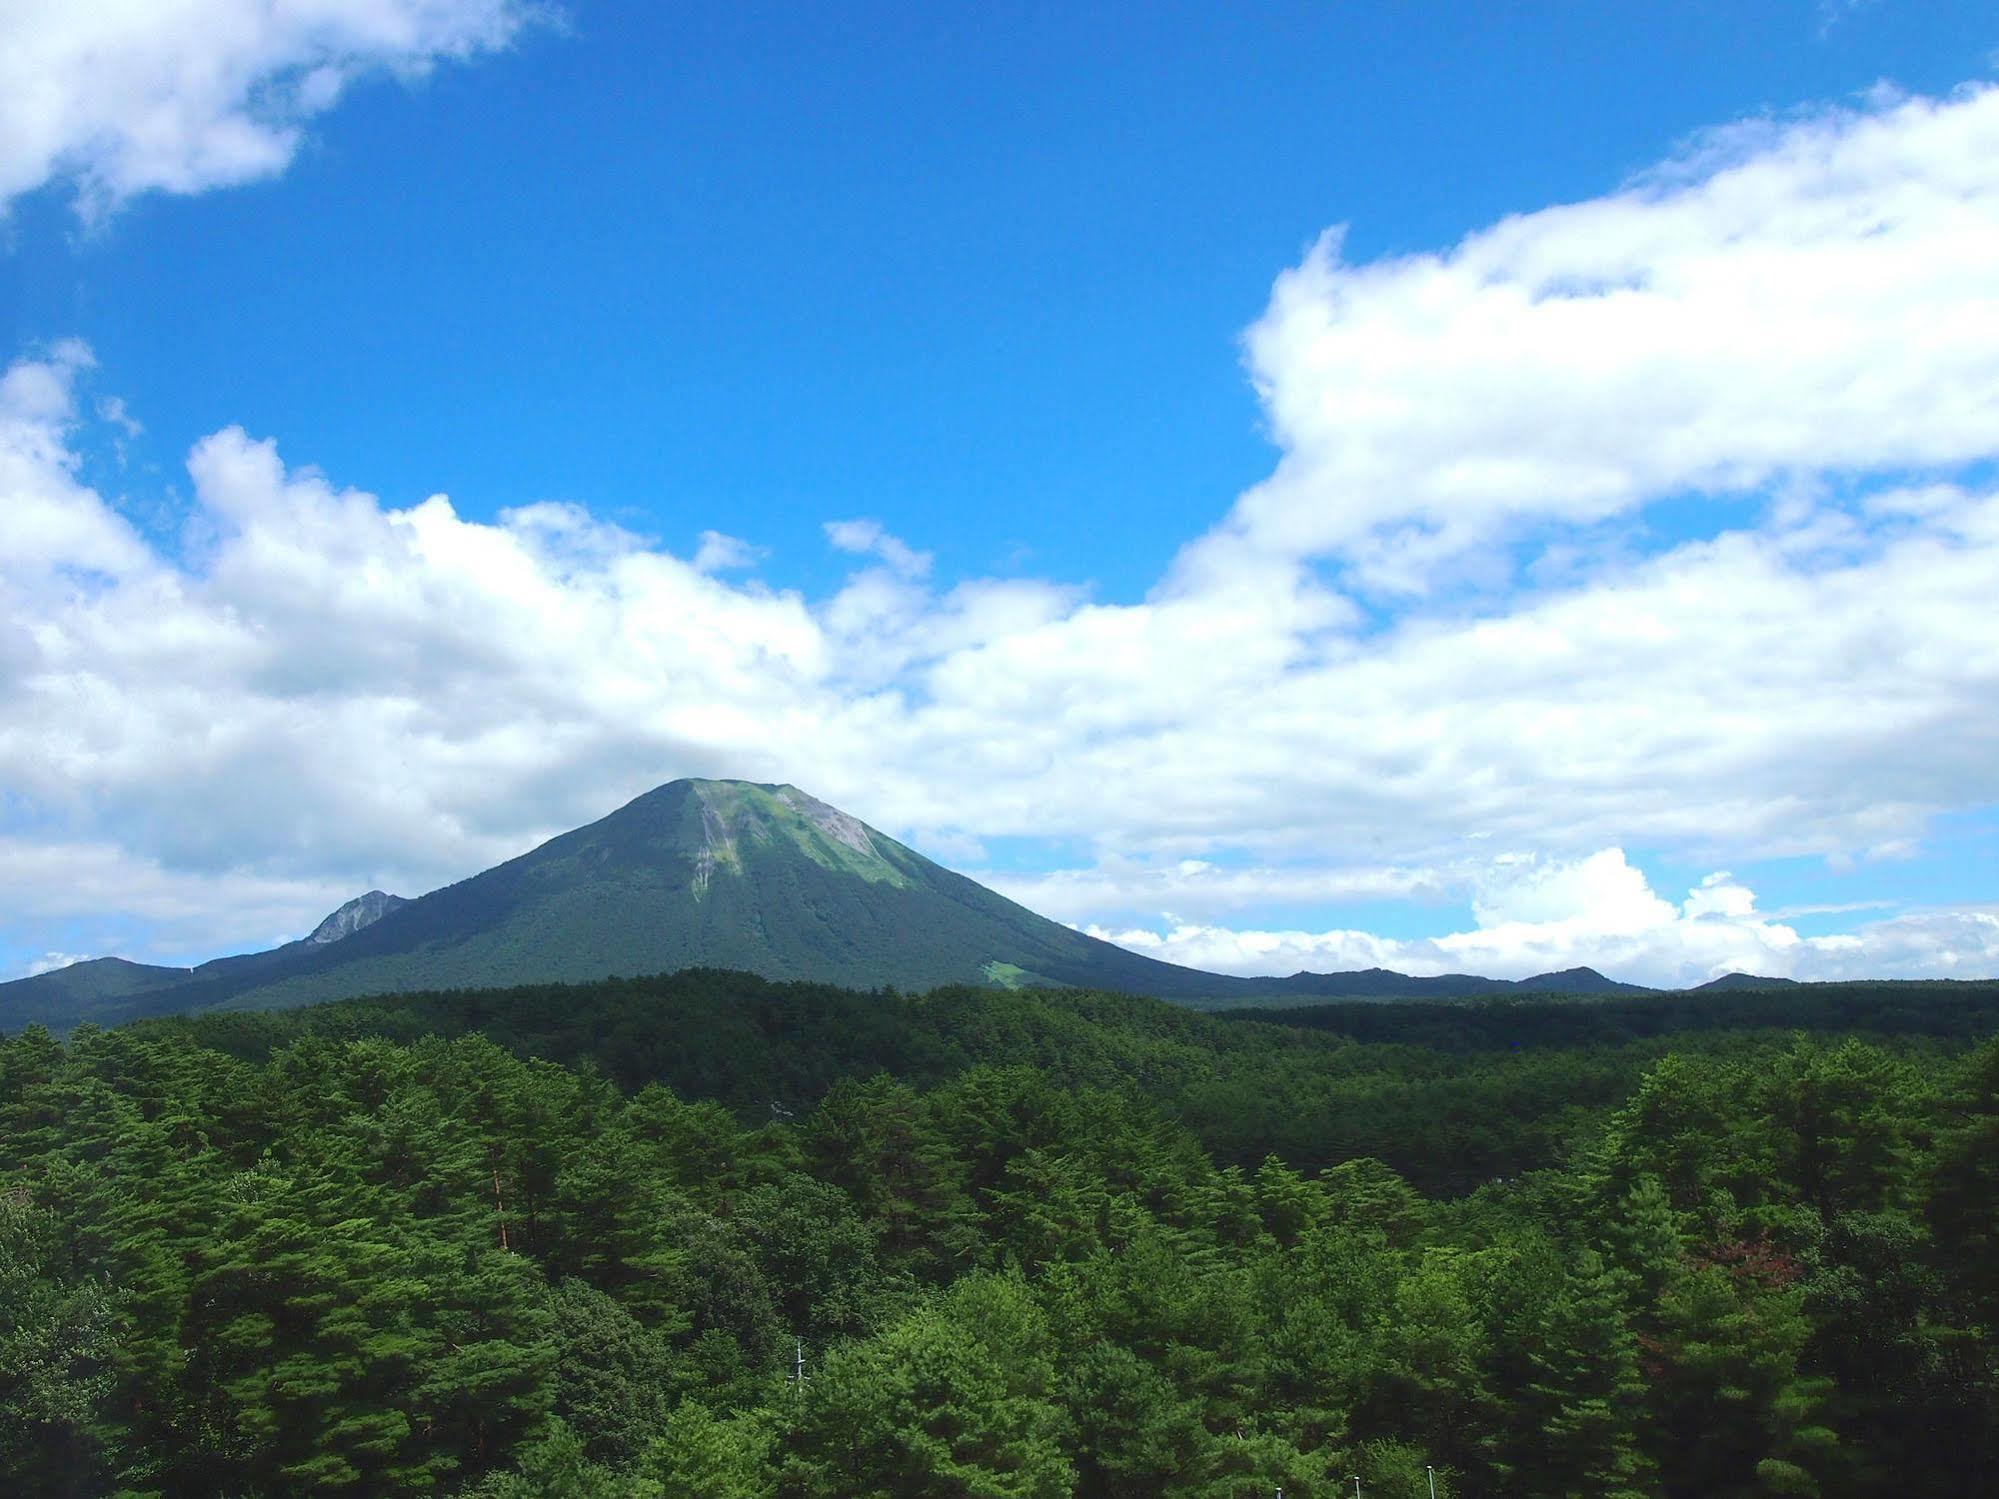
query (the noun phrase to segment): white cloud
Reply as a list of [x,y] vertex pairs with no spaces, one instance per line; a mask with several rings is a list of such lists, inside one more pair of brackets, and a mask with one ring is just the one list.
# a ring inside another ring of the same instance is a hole
[[1243,495],[1225,525],[1186,552],[1179,571],[1188,585],[1259,556],[1334,556],[1372,590],[1423,591],[1464,555],[1537,522],[1591,523],[1681,490],[1739,491],[1794,472],[1858,472],[1959,462],[1991,454],[1999,380],[1999,89],[1981,88],[1949,100],[1883,100],[1788,121],[1755,121],[1698,137],[1683,154],[1610,196],[1508,218],[1443,252],[1352,264],[1335,231],[1279,281],[1268,311],[1246,336],[1249,362],[1284,456],[1274,476]]
[[70,0],[10,0],[0,52],[0,213],[14,198],[55,181],[72,185],[83,216],[94,218],[149,190],[186,194],[277,175],[291,162],[310,119],[330,108],[353,81],[375,72],[417,78],[441,61],[464,59],[507,45],[538,9],[522,0]]
[[269,877],[422,886],[519,850],[522,840],[604,812],[617,796],[658,780],[658,767],[733,770],[747,761],[743,746],[794,711],[790,683],[823,671],[824,638],[797,597],[724,584],[570,508],[527,506],[488,526],[463,521],[441,495],[400,510],[283,465],[274,448],[231,428],[199,443],[188,460],[198,509],[189,565],[150,552],[100,499],[77,485],[60,435],[74,414],[46,398],[74,369],[45,364],[17,369],[0,393],[26,389],[33,400],[1,403],[0,575],[8,581],[0,659],[0,785],[85,835],[111,828],[137,852],[195,874],[247,868]]
[[1300,971],[1337,971],[1379,966],[1421,976],[1465,972],[1515,979],[1581,966],[1594,967],[1618,979],[1661,987],[1692,986],[1733,971],[1810,980],[1874,977],[1985,976],[1999,971],[1999,906],[1918,912],[1865,924],[1850,933],[1810,937],[1757,909],[1753,893],[1723,873],[1708,876],[1678,906],[1653,892],[1642,874],[1614,847],[1574,862],[1496,866],[1473,928],[1429,938],[1393,939],[1358,931],[1267,931],[1190,923],[1122,929],[1089,928],[1094,934],[1164,960],[1235,974],[1281,976]]
[[1652,893],[1642,873],[1627,862],[1623,849],[1603,849],[1572,865],[1519,859],[1500,864],[1472,906],[1481,929],[1544,928],[1566,921],[1582,921],[1593,933],[1614,934],[1644,931],[1674,918],[1673,908]]
[[88,349],[72,340],[53,348],[41,359],[19,361],[0,376],[0,519],[6,545],[0,548],[0,578],[25,591],[78,572],[122,575],[145,569],[151,560],[134,531],[96,495],[75,480],[76,461],[63,436],[72,415],[71,384],[93,363]]
[[698,548],[691,564],[698,572],[708,573],[735,570],[751,566],[764,555],[763,550],[744,540],[711,529],[701,532]]
[[[88,841],[0,834],[0,904],[6,925],[82,924],[97,951],[113,950],[143,926],[155,951],[188,951],[215,957],[218,913],[228,911],[227,922],[244,947],[263,947],[302,936],[340,904],[358,892],[339,880],[275,875],[268,870],[245,868],[210,872],[170,867],[107,840]],[[82,958],[51,953],[45,967],[57,967]]]
[[[1156,950],[1220,966],[1599,967],[1641,975],[1782,961],[1957,973],[1993,964],[1986,912],[1891,916],[1836,938],[1803,938],[1725,875],[1671,902],[1618,849],[1664,850],[1714,869],[1800,853],[1853,862],[1906,855],[1938,814],[1999,805],[1999,496],[1971,460],[1999,456],[1999,253],[1988,256],[1999,151],[1986,151],[1999,91],[1724,132],[1673,171],[1605,199],[1502,223],[1444,257],[1352,267],[1323,256],[1285,279],[1252,342],[1285,460],[1151,598],[1116,604],[1047,580],[933,582],[928,557],[866,520],[826,528],[857,569],[831,597],[811,600],[738,573],[747,549],[711,533],[690,562],[569,505],[530,505],[475,523],[442,496],[394,504],[283,461],[274,442],[225,428],[190,452],[193,518],[179,547],[152,546],[79,479],[89,352],[71,344],[17,362],[0,384],[0,830],[23,847],[101,847],[202,895],[231,880],[272,894],[211,906],[216,946],[302,925],[370,884],[411,893],[475,870],[682,773],[792,780],[878,824],[972,854],[1010,836],[1072,841],[1088,868],[1006,878],[1009,890],[1074,922],[1122,922]],[[1568,552],[1529,579],[1366,615],[1310,558],[1423,581],[1451,548],[1533,521]],[[1422,947],[1369,934],[1235,931],[1231,912],[1377,899],[1467,902],[1475,925]],[[1706,541],[1603,544],[1598,518],[1679,485],[1769,480],[1763,512]],[[1576,285],[1642,274],[1643,290],[1582,295]],[[73,915],[110,887],[75,886]],[[83,945],[24,933],[21,948]]]
[[24,972],[17,977],[30,977],[62,968],[81,962],[90,961],[93,955],[50,952],[28,964]]
[[1755,908],[1753,892],[1736,881],[1728,871],[1718,871],[1707,876],[1688,894],[1682,910],[1689,919],[1710,916],[1738,919],[1750,916]]
[[823,529],[830,543],[838,550],[854,554],[873,555],[881,559],[897,577],[915,578],[927,575],[934,560],[930,553],[916,551],[871,519],[851,519],[826,522]]
[[1069,923],[1100,921],[1110,912],[1163,911],[1190,918],[1214,916],[1222,912],[1367,901],[1439,901],[1460,893],[1465,882],[1461,872],[1409,867],[1229,866],[1198,859],[1144,860],[1112,854],[1086,869],[1063,869],[1039,873],[970,870],[975,878],[1035,911]]
[[98,399],[95,407],[99,419],[115,428],[126,437],[135,438],[143,434],[144,426],[131,416],[123,399],[115,396],[105,396]]

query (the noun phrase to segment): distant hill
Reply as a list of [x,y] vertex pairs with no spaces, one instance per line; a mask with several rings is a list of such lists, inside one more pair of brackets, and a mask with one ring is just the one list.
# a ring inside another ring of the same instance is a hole
[[1285,977],[1243,980],[1258,996],[1366,998],[1454,997],[1514,990],[1517,986],[1509,981],[1464,974],[1416,977],[1377,967],[1364,970],[1325,973],[1302,971]]
[[1337,973],[1300,972],[1283,979],[1242,981],[1270,993],[1355,998],[1461,997],[1480,994],[1513,993],[1648,993],[1646,987],[1613,981],[1591,968],[1579,967],[1513,981],[1460,974],[1414,977],[1381,968]]
[[133,1008],[133,997],[166,989],[189,981],[194,970],[141,964],[115,957],[103,957],[80,962],[0,985],[0,1030],[15,1030],[33,1020],[65,1029],[87,1022],[111,1024],[148,1008]]
[[471,878],[410,901],[374,890],[345,904],[305,938],[265,952],[219,959],[190,970],[154,968],[107,958],[0,986],[0,1030],[38,1021],[54,1028],[205,1009],[285,1007],[367,994],[576,981],[712,967],[861,988],[927,989],[943,985],[1066,986],[1132,993],[1205,1006],[1337,998],[1442,998],[1517,992],[1642,992],[1583,968],[1514,983],[1468,975],[1417,978],[1382,970],[1255,979],[1218,975],[1151,959],[1044,918],[790,785],[683,779],[657,788],[607,816]]
[[1225,979],[1232,987],[1196,1001],[1205,1009],[1288,1008],[1337,1001],[1362,1000],[1444,1000],[1540,994],[1571,995],[1638,995],[1662,992],[1610,979],[1587,967],[1543,974],[1516,981],[1462,974],[1416,977],[1381,968],[1333,973],[1300,972],[1283,978]]
[[1656,992],[1643,986],[1612,980],[1590,967],[1577,967],[1555,972],[1546,973],[1518,981],[1513,987],[1518,991],[1557,994],[1602,994],[1607,993],[1642,994]]
[[1739,972],[1732,972],[1694,987],[1694,992],[1741,990],[1757,990],[1788,987],[1799,987],[1798,981],[1792,979],[1760,976]]
[[347,902],[323,919],[308,937],[264,952],[226,957],[191,968],[145,965],[114,957],[93,959],[0,985],[0,1032],[17,1030],[32,1022],[65,1031],[83,1023],[110,1025],[141,1016],[190,1011],[207,1007],[217,994],[289,971],[295,960],[366,928],[382,915],[408,902],[397,896],[373,891]]

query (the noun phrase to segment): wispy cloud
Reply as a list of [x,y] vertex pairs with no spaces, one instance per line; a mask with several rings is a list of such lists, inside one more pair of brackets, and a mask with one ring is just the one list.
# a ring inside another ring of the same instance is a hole
[[1876,0],[1820,0],[1818,11],[1818,35],[1822,39],[1828,36],[1842,23],[1859,12],[1872,6]]
[[929,572],[933,561],[931,554],[915,550],[871,519],[852,519],[827,522],[823,528],[828,540],[838,550],[852,554],[876,556],[899,576],[907,578],[921,577]]
[[752,566],[766,554],[763,550],[742,539],[713,530],[704,530],[700,535],[698,548],[693,559],[695,570],[706,573],[735,570]]

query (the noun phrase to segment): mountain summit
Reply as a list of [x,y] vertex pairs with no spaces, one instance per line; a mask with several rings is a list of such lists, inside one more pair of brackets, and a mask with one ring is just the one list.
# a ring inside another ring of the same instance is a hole
[[[0,1030],[39,1020],[54,1026],[198,1009],[276,1007],[365,994],[587,980],[711,966],[858,988],[926,989],[947,984],[1074,985],[1187,1001],[1345,995],[1404,996],[1482,993],[1531,987],[1464,975],[1417,980],[1388,972],[1244,980],[1152,960],[1038,915],[792,786],[725,780],[678,780],[641,796],[607,816],[459,883],[407,902],[375,890],[340,907],[308,937],[262,953],[219,959],[188,971],[105,961],[0,986]],[[1579,974],[1567,974],[1549,986],[1580,990]]]

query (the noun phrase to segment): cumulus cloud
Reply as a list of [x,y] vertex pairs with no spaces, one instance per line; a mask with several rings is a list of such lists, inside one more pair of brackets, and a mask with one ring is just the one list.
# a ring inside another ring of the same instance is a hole
[[65,433],[72,411],[72,386],[78,374],[93,365],[89,349],[69,340],[48,351],[42,358],[19,361],[0,376],[0,499],[4,499],[4,548],[0,548],[0,574],[26,593],[78,572],[117,576],[142,570],[150,564],[148,553],[130,527],[93,492],[75,481],[77,460],[66,444]]
[[1677,492],[1737,493],[1793,473],[1862,473],[1965,461],[1989,454],[1999,389],[1999,172],[1999,90],[1986,87],[1947,100],[1875,98],[1867,105],[1742,124],[1700,135],[1679,155],[1609,196],[1511,217],[1443,251],[1354,264],[1334,230],[1278,282],[1268,310],[1246,336],[1247,359],[1284,456],[1274,475],[1242,496],[1226,523],[1181,558],[1182,575],[1193,580],[1260,555],[1336,557],[1355,581],[1375,591],[1425,591],[1451,562],[1538,522],[1591,523]]
[[149,190],[188,194],[277,175],[291,162],[310,119],[329,109],[355,80],[375,72],[417,78],[442,61],[463,59],[506,46],[540,9],[522,0],[34,0],[12,0],[0,53],[0,213],[14,198],[50,183],[68,183],[85,218],[95,218]]
[[[1031,903],[1167,955],[1227,968],[1385,966],[1526,972],[1580,961],[1655,978],[1713,967],[1956,972],[1993,964],[1989,911],[1899,913],[1820,938],[1756,907],[1749,880],[1719,875],[1677,901],[1651,887],[1631,849],[1740,870],[1779,854],[1852,861],[1906,855],[1937,815],[1999,804],[1999,501],[1984,463],[1999,454],[1995,111],[1991,89],[1948,100],[1893,100],[1720,134],[1610,197],[1501,223],[1446,255],[1350,266],[1329,245],[1282,281],[1250,344],[1284,458],[1149,598],[1109,602],[1053,580],[935,580],[930,557],[865,519],[826,528],[855,569],[830,596],[809,598],[758,578],[749,544],[712,532],[685,558],[568,505],[529,505],[477,523],[441,495],[388,501],[286,460],[273,439],[227,428],[192,447],[190,524],[173,546],[151,544],[78,477],[91,430],[89,351],[69,344],[18,359],[0,386],[0,829],[22,848],[116,848],[138,871],[267,891],[212,919],[217,946],[284,923],[301,932],[341,896],[376,885],[412,893],[485,866],[677,774],[794,780],[876,824],[974,853],[1010,836],[1063,840],[1082,868],[993,878]],[[1352,591],[1420,578],[1530,521],[1574,547],[1573,559],[1478,593],[1363,610]],[[1421,944],[1362,933],[1238,930],[1234,913],[1383,898],[1464,904],[1472,924]],[[1703,539],[1597,548],[1590,528],[1661,493],[1756,484],[1761,501]],[[0,912],[27,877],[0,858]],[[35,932],[16,947],[85,946]]]

